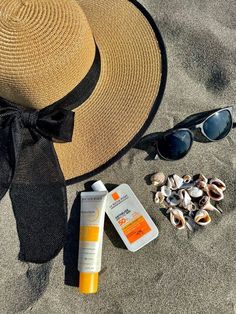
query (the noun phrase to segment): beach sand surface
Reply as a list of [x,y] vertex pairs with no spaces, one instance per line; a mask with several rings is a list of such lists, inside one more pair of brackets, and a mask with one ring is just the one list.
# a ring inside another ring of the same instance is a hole
[[[159,160],[148,160],[148,155],[145,151],[133,148],[121,159],[108,169],[90,180],[102,179],[104,183],[117,184],[125,183],[129,184],[159,228],[160,237],[134,254],[125,249],[110,222],[106,219],[104,238],[103,255],[98,294],[85,296],[79,294],[75,285],[76,274],[78,218],[79,213],[76,192],[84,190],[86,181],[68,187],[69,211],[68,215],[70,232],[65,250],[49,263],[38,265],[18,261],[19,244],[10,200],[8,193],[1,202],[0,237],[0,313],[6,314],[21,313],[54,314],[67,313],[118,313],[199,314],[236,314],[236,196],[235,183],[236,161],[236,132],[234,129],[227,138],[217,143],[194,143],[190,152],[184,159],[174,162]],[[191,114],[233,104],[236,113],[236,2],[232,0],[186,1],[142,0],[141,2],[150,12],[158,25],[166,45],[168,60],[168,77],[165,95],[155,118],[147,133],[165,131]],[[175,173],[179,175],[201,173],[209,177],[218,177],[226,183],[225,199],[221,203],[223,214],[212,214],[212,224],[193,233],[186,230],[177,231],[153,202],[154,187],[148,184],[148,175],[161,170],[167,175]]]

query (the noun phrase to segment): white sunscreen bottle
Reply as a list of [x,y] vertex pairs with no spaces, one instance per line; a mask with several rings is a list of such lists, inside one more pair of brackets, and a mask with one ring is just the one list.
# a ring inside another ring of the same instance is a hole
[[80,278],[79,291],[86,294],[91,293],[96,293],[98,289],[98,274],[101,269],[102,247],[105,212],[106,198],[107,192],[81,192],[81,203],[80,226],[80,239],[78,263],[78,268],[80,272]]
[[[147,244],[151,241],[158,237],[159,233],[158,229],[140,202],[134,193],[131,189],[127,184],[122,184],[108,193],[106,203],[106,213],[125,244],[128,250],[134,252],[138,250]],[[92,185],[93,191],[107,191],[106,187],[100,179]]]

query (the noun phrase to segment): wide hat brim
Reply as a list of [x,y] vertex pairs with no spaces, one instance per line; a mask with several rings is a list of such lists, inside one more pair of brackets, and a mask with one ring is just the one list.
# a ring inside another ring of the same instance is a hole
[[68,184],[83,180],[103,170],[125,154],[142,136],[153,119],[161,101],[165,87],[167,67],[165,50],[162,38],[154,21],[145,9],[137,1],[119,0],[77,0],[84,11],[88,20],[101,56],[101,73],[95,89],[91,95],[82,105],[75,109],[75,124],[72,142],[63,144],[58,143],[54,144],[63,173]]

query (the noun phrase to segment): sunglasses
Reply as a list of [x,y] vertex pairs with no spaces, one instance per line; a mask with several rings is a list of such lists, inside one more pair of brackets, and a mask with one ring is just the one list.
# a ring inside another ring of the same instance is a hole
[[225,108],[219,109],[213,112],[200,114],[194,121],[186,122],[184,127],[180,127],[169,130],[163,133],[155,144],[156,151],[157,155],[161,156],[164,160],[178,160],[182,158],[190,151],[193,141],[196,140],[196,134],[198,133],[202,137],[209,142],[219,141],[227,136],[231,130],[233,126],[232,107],[227,107]]

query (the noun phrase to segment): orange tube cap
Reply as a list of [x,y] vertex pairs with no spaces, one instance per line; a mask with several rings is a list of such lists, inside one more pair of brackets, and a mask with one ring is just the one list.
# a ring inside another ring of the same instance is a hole
[[79,286],[79,292],[84,294],[97,293],[98,289],[98,273],[80,273]]

